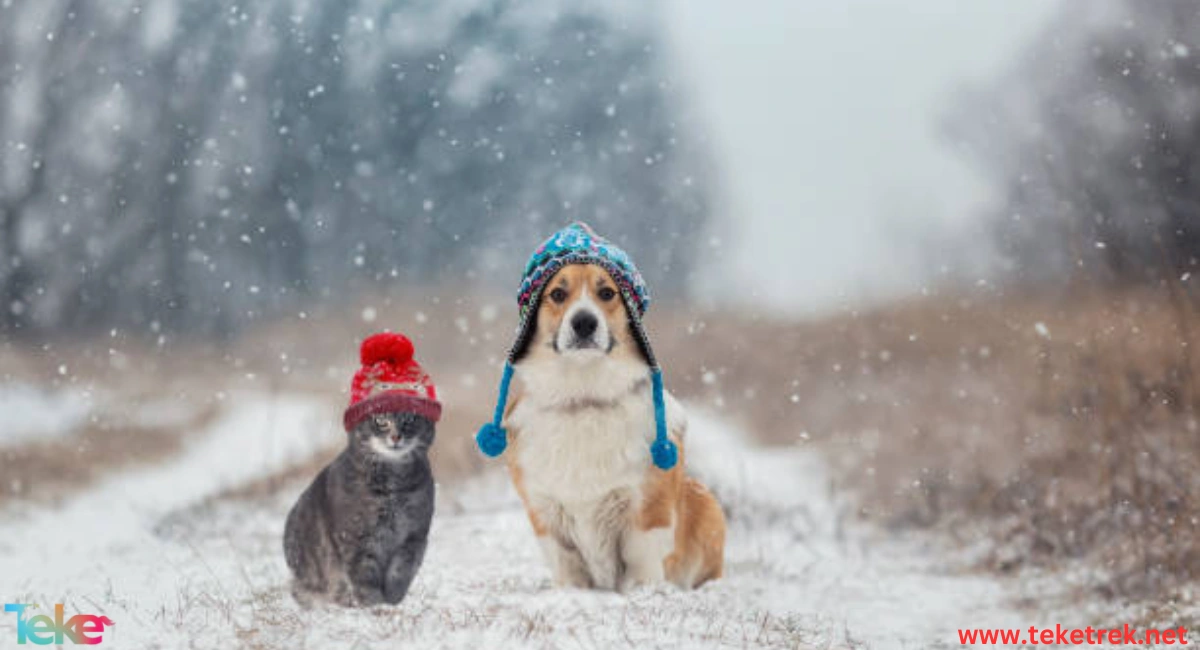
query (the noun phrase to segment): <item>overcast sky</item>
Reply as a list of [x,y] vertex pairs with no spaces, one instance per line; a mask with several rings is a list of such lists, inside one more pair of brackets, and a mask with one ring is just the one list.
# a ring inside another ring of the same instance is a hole
[[986,199],[989,186],[937,136],[938,122],[954,101],[954,89],[983,81],[1003,70],[1058,5],[1053,0],[895,0],[747,0],[668,0],[666,17],[672,50],[701,121],[710,131],[725,192],[723,211],[738,224],[730,231],[722,266],[714,269],[719,289],[797,311],[813,312],[870,298],[892,296],[919,286],[933,261],[916,246],[922,232],[969,218]]

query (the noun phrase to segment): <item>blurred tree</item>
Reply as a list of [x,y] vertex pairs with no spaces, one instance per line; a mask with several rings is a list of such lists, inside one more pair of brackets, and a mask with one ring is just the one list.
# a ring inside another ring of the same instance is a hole
[[1153,282],[1191,272],[1200,257],[1200,58],[1200,4],[1187,0],[1152,2],[1111,0],[1088,4],[1086,12],[1070,2],[1040,34],[1015,68],[990,87],[968,92],[949,121],[949,134],[990,174],[1001,180],[1003,201],[993,214],[996,233],[1014,268],[1031,281],[1086,276],[1113,283]]
[[654,5],[638,2],[351,0],[274,0],[248,5],[234,2],[21,0],[0,3],[0,328],[7,332],[125,326],[156,332],[226,333],[254,318],[288,313],[310,300],[333,299],[386,282],[434,283],[464,275],[510,288],[531,245],[551,230],[579,217],[626,244],[656,287],[681,288],[708,215],[708,193],[701,144],[678,125],[678,99],[664,72]]

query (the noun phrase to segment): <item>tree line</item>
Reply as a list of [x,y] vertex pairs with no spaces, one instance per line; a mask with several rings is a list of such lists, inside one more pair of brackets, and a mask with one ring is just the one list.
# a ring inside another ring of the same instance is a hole
[[968,90],[948,121],[948,135],[997,183],[1002,195],[989,216],[993,231],[1011,270],[1027,283],[1086,280],[1108,286],[1188,282],[1200,259],[1200,5],[1186,0],[1154,2],[1111,0],[1081,5],[1068,2],[1031,43],[1015,66],[993,83]]
[[431,285],[466,278],[511,287],[533,242],[569,220],[583,219],[623,240],[656,285],[680,287],[686,280],[692,251],[707,222],[710,202],[702,141],[682,125],[679,99],[661,55],[656,9],[648,2],[615,10],[606,3],[380,0],[230,2],[41,0],[0,3],[0,326],[8,334],[115,327],[226,335],[248,322],[388,283]]

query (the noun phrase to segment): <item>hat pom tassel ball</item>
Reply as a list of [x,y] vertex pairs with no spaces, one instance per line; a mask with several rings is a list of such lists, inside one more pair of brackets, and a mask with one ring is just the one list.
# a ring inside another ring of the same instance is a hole
[[481,427],[475,438],[478,446],[483,453],[488,456],[493,458],[502,454],[505,450],[507,446],[507,437],[505,429],[496,423],[487,423]]
[[656,466],[664,471],[672,468],[676,465],[678,455],[676,446],[671,440],[656,440],[651,447],[651,452],[653,461]]

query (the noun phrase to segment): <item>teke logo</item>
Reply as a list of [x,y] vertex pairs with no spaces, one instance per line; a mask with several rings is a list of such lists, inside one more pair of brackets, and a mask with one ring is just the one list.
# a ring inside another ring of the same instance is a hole
[[52,620],[48,615],[37,615],[26,619],[25,610],[30,607],[37,609],[38,605],[7,603],[4,607],[4,612],[15,612],[17,616],[17,643],[23,645],[28,641],[38,645],[63,644],[65,639],[69,639],[71,643],[92,645],[101,643],[104,627],[115,625],[109,617],[84,614],[75,615],[63,623],[64,605],[60,603],[55,605],[55,616]]

